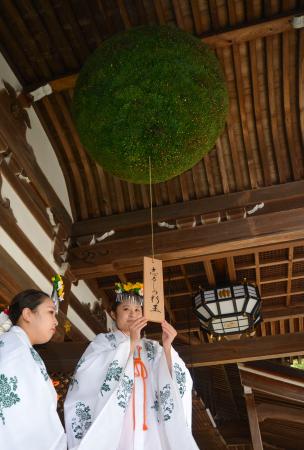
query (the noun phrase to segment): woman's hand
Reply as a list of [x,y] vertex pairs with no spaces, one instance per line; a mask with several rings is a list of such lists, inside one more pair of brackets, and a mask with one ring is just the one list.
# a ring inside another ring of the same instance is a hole
[[163,332],[162,333],[162,341],[164,349],[170,349],[171,345],[177,334],[177,332],[174,327],[169,324],[165,319],[161,324]]
[[132,354],[134,351],[136,342],[140,340],[140,333],[142,329],[146,326],[148,321],[145,317],[140,317],[134,321],[130,327],[130,332],[129,330],[130,336],[130,343],[131,347],[130,350]]

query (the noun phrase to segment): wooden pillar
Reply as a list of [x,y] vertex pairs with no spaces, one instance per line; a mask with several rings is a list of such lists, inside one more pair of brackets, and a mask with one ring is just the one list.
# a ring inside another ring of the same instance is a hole
[[254,396],[250,387],[244,386],[244,391],[247,410],[252,440],[253,450],[263,450],[263,445],[259,425],[257,410],[255,404]]

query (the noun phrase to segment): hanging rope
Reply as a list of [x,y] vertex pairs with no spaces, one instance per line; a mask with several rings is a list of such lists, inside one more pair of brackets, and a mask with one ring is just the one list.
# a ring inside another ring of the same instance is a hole
[[152,258],[154,261],[154,236],[153,217],[153,206],[152,187],[152,171],[151,158],[149,155],[149,179],[150,199],[150,212],[151,232],[151,248]]

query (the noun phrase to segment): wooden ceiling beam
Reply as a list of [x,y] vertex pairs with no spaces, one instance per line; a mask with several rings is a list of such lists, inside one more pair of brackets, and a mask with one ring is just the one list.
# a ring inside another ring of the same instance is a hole
[[292,30],[292,19],[296,13],[295,14],[283,16],[270,19],[256,21],[255,23],[246,24],[236,27],[224,30],[220,30],[216,33],[208,36],[204,35],[201,36],[203,42],[215,48],[231,46],[254,40],[260,38],[270,36]]
[[303,407],[294,407],[294,408],[286,406],[278,405],[276,403],[275,408],[273,404],[263,402],[257,406],[257,410],[258,418],[259,422],[262,422],[268,419],[284,421],[288,421],[300,423],[304,424],[304,412]]
[[259,425],[258,416],[254,396],[250,388],[250,393],[247,388],[245,387],[244,391],[245,395],[245,399],[250,428],[253,447],[256,450],[263,450],[263,446],[260,428]]
[[[210,33],[205,33],[200,35],[201,40],[208,45],[214,48],[221,48],[254,40],[260,38],[270,36],[292,30],[292,18],[298,13],[304,12],[300,10],[296,10],[293,14],[278,16],[266,19],[254,21],[233,27],[226,28]],[[60,92],[66,90],[74,89],[77,79],[79,73],[74,73],[52,80],[48,82],[54,92]],[[42,86],[36,83],[26,87],[23,91],[28,93]],[[127,27],[127,22],[124,20],[126,28],[129,28],[130,24]],[[125,13],[122,18],[126,19]]]
[[[209,366],[241,362],[271,359],[304,354],[304,332],[290,335],[259,337],[252,338],[236,341],[232,341],[208,344],[202,344],[191,346],[191,353],[189,350],[189,345],[181,346],[175,346],[179,354],[188,366],[192,365],[194,367]],[[43,358],[46,362],[49,371],[73,371],[87,345],[83,344],[64,342],[59,344],[48,343],[46,347],[42,352]],[[304,391],[301,387],[303,400],[304,402]]]
[[[232,222],[223,222],[219,224],[202,225],[190,230],[172,230],[159,233],[155,239],[156,257],[165,261],[174,261],[178,264],[180,259],[191,258],[199,255],[203,257],[209,255],[259,247],[263,245],[271,245],[280,242],[290,242],[304,237],[303,225],[304,217],[304,208],[298,208],[289,210],[254,216]],[[126,239],[110,239],[97,244],[70,248],[68,258],[73,273],[76,278],[91,278],[121,271],[127,273],[130,269],[134,271],[142,269],[143,257],[150,254],[150,235],[128,238]]]
[[[265,368],[261,368],[258,366],[263,364],[258,361],[252,365],[238,364],[242,385],[249,387],[253,390],[277,397],[287,399],[301,406],[304,404],[304,374],[300,371],[295,369],[291,372],[277,366],[269,367],[270,366],[268,362],[265,363]],[[289,335],[275,336],[258,338],[263,340],[276,338],[286,338],[295,341],[297,335],[303,335],[303,333],[297,333]],[[269,355],[269,359],[271,359],[272,355]]]
[[[259,189],[213,196],[212,201],[206,201],[206,199],[191,200],[182,203],[178,203],[156,207],[153,210],[154,222],[170,221],[188,217],[199,216],[203,214],[231,209],[253,206],[259,203],[263,202],[265,207],[258,213],[261,214],[270,207],[270,203],[278,202],[277,208],[284,209],[287,207],[291,199],[302,199],[304,190],[304,181],[298,181]],[[75,222],[72,227],[72,236],[75,237],[97,234],[101,234],[110,230],[126,230],[141,227],[150,223],[150,214],[148,209],[142,209],[137,211],[85,220],[79,222]]]

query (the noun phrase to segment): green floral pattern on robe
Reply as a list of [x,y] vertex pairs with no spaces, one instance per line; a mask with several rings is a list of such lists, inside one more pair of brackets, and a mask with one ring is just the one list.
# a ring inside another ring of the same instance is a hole
[[5,425],[4,409],[9,408],[13,406],[20,401],[20,399],[16,392],[18,384],[18,380],[16,376],[8,378],[2,373],[0,376],[0,419],[2,420],[2,424]]
[[186,373],[184,372],[179,364],[175,363],[174,366],[174,370],[176,378],[176,381],[178,385],[179,391],[181,398],[184,396],[186,389]]
[[167,384],[160,390],[159,395],[160,408],[162,412],[164,421],[167,421],[171,419],[174,408],[174,404],[173,399],[171,395],[171,388],[170,384]]
[[76,404],[75,411],[76,417],[72,417],[72,428],[75,438],[81,440],[91,425],[92,423],[91,411],[89,406],[85,405],[85,403],[78,401]]
[[118,360],[114,360],[109,366],[106,376],[106,377],[100,389],[100,392],[103,397],[103,392],[107,392],[111,390],[110,388],[110,384],[113,380],[118,381],[119,381],[123,370],[123,368],[118,365]]
[[41,373],[45,380],[46,382],[49,378],[49,376],[46,370],[45,365],[43,361],[40,356],[35,349],[31,347],[30,350],[32,356],[34,360],[38,365]]
[[134,384],[133,380],[129,378],[125,373],[121,381],[119,388],[117,392],[118,405],[124,409],[125,410],[129,402],[130,397],[132,392],[133,384]]
[[103,336],[108,340],[108,341],[111,347],[111,348],[116,349],[117,347],[116,337],[114,333],[108,333]]
[[76,366],[75,369],[73,376],[71,378],[70,383],[70,387],[69,385],[70,390],[72,390],[75,384],[79,384],[77,379],[76,376],[78,370],[81,366],[84,363],[85,359],[84,357],[81,357]]
[[156,354],[156,347],[154,343],[152,341],[148,340],[146,341],[144,341],[144,347],[147,354],[148,361],[154,361]]

